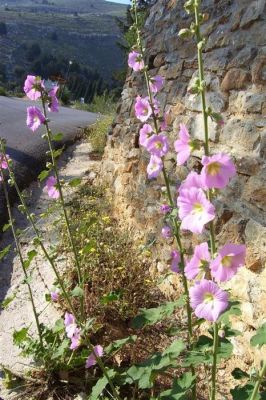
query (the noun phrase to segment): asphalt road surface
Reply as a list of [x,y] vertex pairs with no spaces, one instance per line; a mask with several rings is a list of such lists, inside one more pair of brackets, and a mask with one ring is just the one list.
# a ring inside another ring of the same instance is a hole
[[[33,181],[44,167],[47,159],[46,153],[48,146],[47,142],[40,137],[45,131],[43,126],[39,128],[36,132],[32,132],[26,125],[26,108],[31,105],[39,105],[38,102],[33,102],[21,99],[4,97],[0,96],[0,137],[5,138],[6,142],[7,152],[13,160],[16,179],[21,189],[25,187],[32,181]],[[62,142],[57,143],[57,147],[73,143],[81,129],[95,122],[97,114],[87,112],[64,107],[61,106],[58,113],[49,113],[50,127],[53,133],[62,132],[64,135]],[[0,226],[6,218],[6,213],[2,190],[0,190]],[[13,200],[16,198],[13,190],[10,194]]]

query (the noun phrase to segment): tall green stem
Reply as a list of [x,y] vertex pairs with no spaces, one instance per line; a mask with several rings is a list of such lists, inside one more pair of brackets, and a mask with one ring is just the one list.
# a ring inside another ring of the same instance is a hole
[[264,378],[266,374],[266,361],[264,361],[264,363],[259,373],[258,379],[257,380],[252,394],[250,398],[250,400],[256,400],[258,391],[262,381]]
[[2,168],[0,168],[3,187],[5,197],[6,201],[9,219],[9,222],[11,226],[12,232],[15,242],[16,247],[25,278],[25,280],[29,293],[29,295],[32,307],[35,320],[38,333],[41,346],[43,349],[43,340],[41,328],[39,318],[34,300],[32,290],[29,281],[28,277],[29,278],[24,262],[20,245],[15,228],[14,223],[12,216],[11,206],[10,202],[7,188]]
[[211,380],[212,384],[211,387],[210,400],[215,400],[216,396],[216,381],[217,361],[217,354],[219,342],[218,329],[218,324],[216,323],[214,323],[214,334],[213,351],[213,355],[212,374]]
[[44,122],[46,130],[48,143],[53,167],[56,177],[58,190],[59,192],[60,200],[63,211],[65,221],[67,229],[69,239],[72,250],[74,256],[77,269],[78,279],[79,285],[82,285],[83,294],[81,298],[81,315],[84,320],[84,279],[82,279],[82,273],[78,255],[76,246],[75,245],[66,209],[64,197],[60,180],[59,173],[56,160],[54,156],[54,151],[52,143],[52,138],[51,131],[49,127],[47,119],[47,115],[44,97],[43,90],[41,96],[44,117],[45,115],[45,122]]

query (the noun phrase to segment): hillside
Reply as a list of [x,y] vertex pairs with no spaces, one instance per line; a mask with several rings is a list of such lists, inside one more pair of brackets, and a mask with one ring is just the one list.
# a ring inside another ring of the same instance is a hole
[[0,33],[1,64],[5,65],[5,71],[9,79],[16,79],[16,71],[21,71],[31,67],[25,55],[32,45],[38,43],[43,54],[63,59],[67,62],[69,60],[78,62],[81,67],[85,67],[91,70],[96,70],[105,79],[110,80],[113,71],[122,67],[123,63],[123,56],[115,44],[120,34],[115,21],[115,16],[124,17],[126,10],[126,6],[101,0],[44,0],[6,0],[0,2],[0,21],[6,25],[6,34]]

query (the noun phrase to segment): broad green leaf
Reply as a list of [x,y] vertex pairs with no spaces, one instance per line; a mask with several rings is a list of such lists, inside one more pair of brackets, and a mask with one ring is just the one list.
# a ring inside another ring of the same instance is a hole
[[53,353],[51,357],[51,359],[54,359],[61,358],[69,348],[69,343],[70,343],[69,339],[64,339],[62,343],[60,345]]
[[[233,398],[233,400],[249,400],[253,392],[254,388],[254,384],[248,384],[244,386],[239,386],[231,390],[230,392]],[[256,398],[255,396],[255,400],[260,400],[261,398],[260,394],[257,394]]]
[[[99,399],[105,388],[108,384],[108,381],[106,377],[104,376],[98,380],[96,384],[92,389],[92,392],[90,396],[89,395],[89,400],[95,400]],[[115,377],[116,373],[114,370],[110,369],[108,369],[107,372],[110,379],[112,379]]]
[[110,293],[103,296],[100,300],[101,304],[108,304],[114,301],[118,301],[121,297],[121,291],[117,291],[115,292],[110,292]]
[[5,224],[2,229],[3,232],[5,232],[9,229],[11,228],[11,223],[7,223],[9,224]]
[[58,141],[56,142],[61,141],[62,141],[63,137],[64,137],[63,133],[57,133],[52,135],[52,140],[54,141]]
[[243,371],[239,368],[235,368],[232,372],[232,376],[237,380],[242,379],[250,376],[244,371]]
[[178,301],[174,302],[169,302],[158,307],[154,308],[146,309],[142,309],[140,310],[140,314],[135,317],[132,323],[132,327],[135,329],[140,329],[148,325],[153,325],[171,316],[177,308],[182,306],[186,303],[184,297],[181,297]]
[[129,344],[135,343],[137,339],[137,337],[136,335],[132,335],[124,339],[118,340],[115,341],[108,345],[105,349],[105,353],[108,354],[112,353],[121,349],[124,345]]
[[231,301],[233,302],[229,302],[229,309],[222,314],[218,320],[218,322],[222,322],[225,324],[229,324],[230,322],[229,317],[232,315],[237,315],[237,316],[241,315],[240,302],[238,301]]
[[28,330],[30,329],[25,327],[18,331],[16,329],[13,333],[13,340],[14,344],[19,346],[20,345],[28,339]]
[[38,176],[38,178],[40,181],[41,182],[48,176],[50,171],[46,170],[43,170]]
[[75,187],[79,186],[82,180],[80,179],[82,178],[76,178],[72,179],[69,183],[69,186],[74,187]]
[[54,158],[58,158],[62,153],[64,149],[65,148],[59,148],[61,149],[53,150],[53,152]]
[[82,288],[78,286],[76,286],[71,292],[72,296],[75,297],[82,297],[84,296],[84,292]]
[[264,323],[259,329],[258,327],[256,334],[251,338],[250,342],[253,347],[257,346],[260,348],[264,345],[266,344],[266,323]]
[[38,254],[36,250],[32,249],[34,250],[29,251],[27,254],[28,258],[26,260],[25,259],[23,263],[25,268],[27,269],[30,265],[32,261],[37,255]]
[[55,322],[54,328],[53,326],[53,331],[54,333],[58,333],[64,331],[65,327],[64,324],[64,320],[61,318],[59,319]]
[[0,251],[0,261],[5,258],[6,255],[8,254],[11,247],[11,245],[6,246],[3,250]]
[[193,385],[195,380],[195,376],[193,376],[191,372],[186,372],[182,377],[178,379],[174,379],[173,386],[172,388],[161,393],[159,399],[162,400],[186,400],[187,398],[187,391],[190,390]]
[[10,303],[16,298],[16,293],[12,295],[8,297],[7,297],[1,302],[1,306],[3,309],[7,308]]

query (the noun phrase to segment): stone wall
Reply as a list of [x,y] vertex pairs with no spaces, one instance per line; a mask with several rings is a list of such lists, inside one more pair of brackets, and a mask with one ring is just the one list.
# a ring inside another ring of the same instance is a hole
[[[216,225],[216,231],[220,244],[230,241],[247,244],[248,250],[246,265],[231,283],[234,293],[242,298],[245,323],[239,327],[247,332],[247,336],[266,319],[266,270],[265,266],[266,244],[266,178],[265,174],[266,136],[266,95],[265,91],[266,75],[266,0],[204,0],[203,7],[207,17],[202,29],[207,41],[204,55],[207,89],[207,99],[214,111],[222,113],[225,123],[222,127],[210,122],[211,152],[223,151],[231,154],[236,164],[238,175],[232,180],[227,189],[220,194],[216,202],[218,218]],[[146,177],[146,168],[149,156],[138,144],[139,123],[134,116],[134,99],[136,95],[146,93],[143,79],[140,75],[129,71],[122,94],[122,98],[108,142],[102,165],[102,177],[109,184],[115,211],[122,223],[127,225],[138,238],[148,241],[158,236],[161,226],[158,210],[162,193],[163,180],[148,181]],[[200,100],[198,96],[192,95],[187,90],[196,73],[197,65],[195,46],[191,39],[182,39],[177,36],[178,31],[189,26],[191,21],[182,8],[184,1],[167,0],[157,0],[153,6],[146,23],[144,32],[150,71],[152,75],[160,74],[166,78],[165,87],[158,97],[164,109],[170,113],[169,118],[171,125],[170,137],[172,142],[176,139],[180,122],[186,123],[193,137],[203,139],[203,129]],[[166,246],[159,241],[153,250],[156,268],[161,272],[168,268],[167,263],[171,243]],[[168,154],[166,163],[173,181],[173,191],[176,182],[185,177],[188,171],[187,167],[177,167],[175,161],[175,152]],[[188,167],[197,169],[202,152],[198,152],[189,162]],[[187,236],[191,244],[197,238]]]

